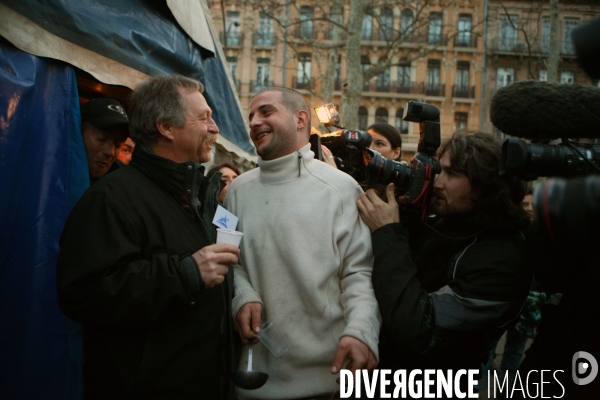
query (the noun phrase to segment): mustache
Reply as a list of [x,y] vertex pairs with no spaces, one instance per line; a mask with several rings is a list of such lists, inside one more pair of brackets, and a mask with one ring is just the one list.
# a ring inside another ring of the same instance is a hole
[[217,134],[210,134],[204,139],[204,143],[206,144],[213,145],[217,140]]

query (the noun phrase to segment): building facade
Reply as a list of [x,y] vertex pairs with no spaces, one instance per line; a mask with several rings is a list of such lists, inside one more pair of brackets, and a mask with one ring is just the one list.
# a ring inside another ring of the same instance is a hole
[[574,46],[571,39],[572,30],[600,16],[600,2],[596,0],[560,0],[559,7],[558,43],[550,43],[550,6],[548,1],[489,1],[486,48],[486,62],[484,86],[483,131],[496,133],[499,137],[503,135],[491,123],[489,117],[490,104],[496,90],[517,81],[530,79],[546,81],[548,57],[551,46],[559,46],[559,62],[556,80],[561,83],[578,83],[584,85],[598,85],[598,82],[593,82],[577,64]]
[[[364,129],[373,122],[388,122],[401,130],[403,141],[403,159],[409,159],[415,153],[419,136],[419,125],[402,121],[403,108],[411,100],[433,104],[440,109],[442,138],[448,137],[457,129],[464,128],[494,133],[500,136],[489,120],[489,107],[496,89],[518,80],[531,79],[546,80],[546,64],[550,46],[549,1],[513,1],[475,0],[421,2],[406,0],[380,2],[374,1],[362,19],[362,25],[353,28],[360,30],[360,60],[362,69],[379,68],[379,73],[362,84],[357,126],[348,128]],[[208,4],[216,26],[243,109],[246,113],[253,95],[263,87],[277,85],[293,88],[304,94],[312,108],[333,101],[340,108],[344,85],[350,84],[345,67],[349,50],[346,41],[353,0],[340,1],[340,12],[335,14],[330,2],[323,7],[310,0],[209,0]],[[560,57],[558,80],[564,83],[594,84],[577,65],[569,32],[600,15],[600,2],[593,0],[562,0],[559,5],[559,39]],[[333,44],[341,40],[345,44],[338,47],[336,67],[327,69]],[[325,83],[333,75],[333,91],[330,96],[325,93]],[[312,112],[313,128],[327,133]],[[338,22],[343,28],[337,30],[331,21]],[[388,65],[382,69],[382,61],[388,57]]]
[[[423,2],[388,1],[378,8],[374,5],[364,16],[360,30],[360,46],[361,68],[374,68],[383,57],[392,52],[388,68],[364,83],[358,113],[358,126],[349,128],[363,129],[375,122],[387,122],[397,127],[403,134],[403,158],[408,159],[415,153],[419,136],[418,124],[402,121],[404,105],[411,100],[433,104],[441,110],[441,135],[448,138],[456,128],[478,129],[480,125],[480,104],[484,59],[483,27],[484,23],[484,3],[476,0],[467,0],[456,2],[438,1],[426,6],[419,6]],[[305,95],[312,108],[326,103],[322,91],[327,74],[327,45],[333,43],[334,27],[328,20],[337,21],[329,5],[325,8],[316,5],[313,1],[281,2],[276,7],[273,2],[224,0],[208,2],[215,22],[243,108],[246,112],[253,95],[262,88],[271,85],[280,85],[296,89]],[[347,46],[341,46],[334,70],[335,80],[331,101],[340,106],[343,86],[349,83],[345,69]],[[341,25],[349,23],[352,1],[345,1],[341,11]],[[326,133],[313,112],[313,126]],[[343,41],[348,33],[346,25],[339,36]]]

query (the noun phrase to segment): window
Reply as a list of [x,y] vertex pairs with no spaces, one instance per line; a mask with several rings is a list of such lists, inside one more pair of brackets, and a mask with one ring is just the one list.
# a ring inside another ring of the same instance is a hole
[[405,42],[410,42],[413,40],[414,24],[414,14],[412,10],[408,9],[404,9],[401,13],[401,27],[403,38]]
[[404,110],[405,109],[402,108],[398,109],[396,113],[395,124],[396,129],[402,134],[408,134],[408,128],[409,126],[408,121],[404,121],[402,118],[403,116]]
[[309,6],[302,6],[300,10],[300,38],[305,39],[311,39],[313,34],[313,8]]
[[270,58],[258,58],[257,61],[256,85],[255,87],[256,91],[261,90],[262,88],[270,86],[269,82],[270,62]]
[[375,122],[378,123],[388,123],[388,110],[385,108],[381,107],[376,110],[375,118]]
[[408,65],[402,65],[398,66],[397,92],[402,93],[409,93],[411,84],[411,65],[407,64]]
[[563,71],[560,76],[560,83],[563,83],[570,84],[574,83],[574,73],[569,71]]
[[565,19],[564,21],[563,38],[562,53],[568,55],[575,55],[575,49],[573,44],[571,35],[572,31],[578,27],[580,21],[573,19]]
[[297,88],[308,88],[310,83],[311,73],[311,53],[301,53],[299,56],[298,67],[297,84]]
[[547,70],[540,70],[539,73],[539,81],[546,82],[547,80]]
[[457,66],[456,81],[455,86],[455,90],[454,97],[461,97],[465,98],[469,97],[469,75],[470,63],[465,61],[458,61]]
[[385,92],[389,91],[390,87],[390,68],[386,68],[383,73],[379,74],[376,79],[376,90],[380,92]]
[[548,53],[549,51],[550,35],[550,20],[548,19],[544,19],[542,23],[542,52],[544,53]]
[[442,40],[442,13],[430,13],[429,26],[428,43],[430,44],[439,45]]
[[[363,55],[362,57],[361,55],[361,71],[364,72],[370,68],[370,60],[367,55]],[[363,90],[367,91],[370,90],[370,81],[366,80],[365,80],[363,84]]]
[[234,81],[234,82],[237,81],[237,57],[226,57],[227,62],[229,67],[229,70]]
[[265,14],[261,12],[259,15],[259,26],[257,34],[257,39],[256,44],[260,46],[270,46],[274,44],[273,37],[272,19]]
[[368,113],[367,109],[363,106],[360,106],[358,112],[358,129],[361,130],[366,130],[368,122]]
[[427,71],[427,76],[426,95],[440,95],[440,64],[441,64],[440,60],[428,60]]
[[467,128],[467,124],[468,114],[464,112],[457,112],[456,111],[454,120],[455,126],[455,130],[465,129]]
[[240,19],[240,11],[227,11],[226,18],[226,33],[227,45],[231,45],[236,46],[240,45],[241,40]]
[[499,49],[506,51],[511,51],[515,50],[517,43],[517,16],[502,16],[500,19],[500,38]]
[[365,40],[369,41],[372,40],[372,24],[373,20],[372,15],[368,14],[365,14],[363,18],[361,36],[361,40]]
[[379,41],[391,41],[393,38],[393,10],[387,7],[381,10],[380,18],[379,37]]
[[456,45],[462,47],[471,47],[471,36],[472,22],[472,18],[470,14],[461,14],[459,16],[457,37],[456,41]]
[[497,71],[497,89],[499,89],[503,87],[511,84],[514,80],[514,70],[511,68],[498,68]]

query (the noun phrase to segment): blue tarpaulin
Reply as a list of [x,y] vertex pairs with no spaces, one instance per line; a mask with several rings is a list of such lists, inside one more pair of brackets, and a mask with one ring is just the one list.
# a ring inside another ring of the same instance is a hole
[[[66,62],[35,56],[17,49],[5,39],[0,38],[0,399],[82,399],[81,364],[81,339],[78,325],[67,319],[58,308],[56,289],[56,261],[60,236],[69,211],[89,185],[87,162],[81,134],[79,103],[74,67]],[[205,95],[223,136],[245,151],[254,153],[222,62],[190,39],[178,24],[164,2],[93,0],[0,0],[4,4],[57,36],[149,75],[179,73],[199,79],[206,87]]]
[[[56,290],[56,260],[58,253],[58,241],[70,209],[89,185],[86,156],[81,134],[78,94],[73,68],[63,62],[39,58],[16,49],[4,41],[0,41],[0,180],[2,189],[0,193],[0,310],[0,397],[8,399],[52,399],[65,398],[70,391],[78,391],[77,367],[78,354],[77,343],[69,340],[70,323],[58,308]],[[74,357],[68,357],[74,346]]]
[[238,111],[235,95],[231,88],[222,61],[218,56],[196,44],[176,22],[165,1],[124,0],[0,0],[4,4],[36,23],[51,33],[64,39],[149,75],[177,73],[198,79],[206,86],[205,96],[214,113],[214,118],[224,137],[245,151],[255,155],[255,150],[248,137],[243,116]]

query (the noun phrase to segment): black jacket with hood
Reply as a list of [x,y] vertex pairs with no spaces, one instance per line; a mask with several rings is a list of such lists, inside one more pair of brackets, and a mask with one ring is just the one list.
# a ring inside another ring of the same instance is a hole
[[82,324],[84,345],[84,387],[86,399],[215,399],[228,398],[231,388],[229,377],[232,364],[233,340],[230,312],[234,272],[230,269],[223,284],[209,289],[205,288],[196,263],[190,255],[202,248],[215,242],[216,229],[211,222],[217,206],[220,174],[216,174],[209,180],[203,177],[203,167],[192,162],[178,164],[158,156],[143,146],[137,146],[130,164],[102,178],[85,193],[69,215],[61,240],[57,276],[59,304],[67,316]]
[[447,219],[433,218],[425,223],[408,224],[410,230],[400,224],[390,224],[373,231],[374,268],[372,279],[383,322],[380,338],[380,368],[401,369],[439,369],[443,370],[478,369],[487,361],[491,347],[501,335],[507,323],[517,316],[529,290],[532,272],[524,265],[524,238],[521,232],[513,227],[487,224],[465,215]]

